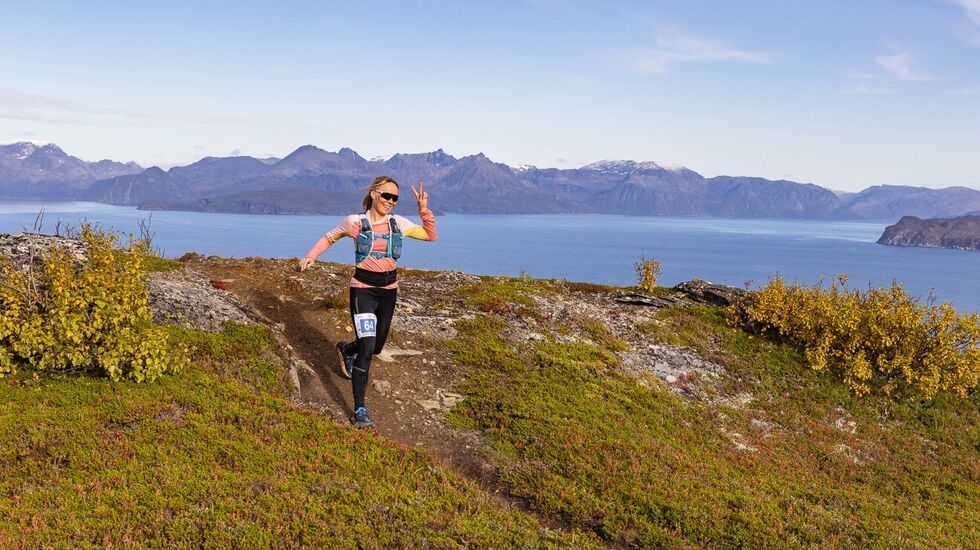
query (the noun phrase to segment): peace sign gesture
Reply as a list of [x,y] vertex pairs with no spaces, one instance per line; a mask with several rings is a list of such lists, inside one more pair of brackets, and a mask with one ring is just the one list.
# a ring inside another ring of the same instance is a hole
[[418,204],[419,211],[427,209],[428,194],[424,191],[424,187],[422,182],[420,182],[416,191],[415,185],[411,188],[416,197]]

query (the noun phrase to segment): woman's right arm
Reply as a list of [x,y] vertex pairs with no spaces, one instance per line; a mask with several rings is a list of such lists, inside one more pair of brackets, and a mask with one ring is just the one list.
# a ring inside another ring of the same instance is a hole
[[351,232],[352,222],[349,215],[342,223],[321,237],[299,262],[299,268],[302,272],[315,262],[316,258],[325,251],[338,240],[346,236],[354,237],[356,235]]

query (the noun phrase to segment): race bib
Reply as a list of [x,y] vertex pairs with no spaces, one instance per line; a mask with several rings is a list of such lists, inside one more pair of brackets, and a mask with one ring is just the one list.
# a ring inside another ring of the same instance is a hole
[[375,337],[377,329],[377,318],[375,314],[369,313],[362,314],[354,314],[354,322],[356,333],[359,338],[370,337]]

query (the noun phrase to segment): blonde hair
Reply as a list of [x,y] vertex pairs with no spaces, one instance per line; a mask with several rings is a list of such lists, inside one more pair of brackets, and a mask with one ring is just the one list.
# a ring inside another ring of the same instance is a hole
[[373,200],[371,196],[371,193],[380,189],[384,184],[391,183],[395,184],[396,188],[399,188],[398,183],[392,178],[388,176],[378,176],[372,181],[362,202],[365,212],[369,211],[373,204]]

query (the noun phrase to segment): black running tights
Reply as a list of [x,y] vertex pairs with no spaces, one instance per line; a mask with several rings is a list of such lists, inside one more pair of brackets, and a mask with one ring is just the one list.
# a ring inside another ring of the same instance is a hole
[[357,340],[344,346],[347,353],[355,352],[357,355],[352,374],[352,386],[355,409],[364,406],[364,402],[372,356],[381,352],[387,339],[396,302],[397,289],[369,288],[360,288],[350,287],[350,310],[357,336]]

